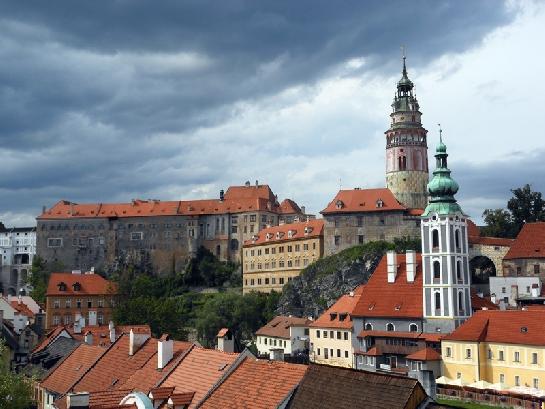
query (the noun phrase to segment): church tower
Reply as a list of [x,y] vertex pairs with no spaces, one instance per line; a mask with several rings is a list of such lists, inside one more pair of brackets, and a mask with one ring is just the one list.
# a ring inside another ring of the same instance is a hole
[[422,215],[421,231],[422,239],[423,287],[423,302],[426,332],[451,332],[471,315],[470,281],[468,247],[467,217],[464,213],[454,197],[459,188],[458,184],[450,177],[451,172],[447,166],[447,150],[440,136],[440,142],[436,150],[436,167],[432,179],[428,185],[428,191],[430,196],[429,203]]
[[398,201],[410,208],[425,208],[427,201],[426,186],[428,182],[427,137],[427,130],[422,127],[418,101],[413,93],[414,85],[407,75],[406,59],[403,55],[403,66],[402,77],[397,84],[397,91],[392,104],[391,123],[390,129],[385,132],[386,136],[386,186],[394,195]]

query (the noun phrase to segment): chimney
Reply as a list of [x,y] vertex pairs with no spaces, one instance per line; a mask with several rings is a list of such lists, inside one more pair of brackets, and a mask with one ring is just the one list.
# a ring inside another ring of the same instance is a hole
[[509,300],[509,302],[511,306],[515,306],[517,305],[518,293],[518,285],[512,285],[511,288],[511,296]]
[[391,250],[387,252],[387,279],[388,283],[394,283],[397,275],[397,255],[395,251]]
[[77,334],[81,334],[82,330],[83,326],[84,328],[84,322],[82,326],[82,320],[83,318],[80,313],[76,313],[73,327],[74,329],[74,333]]
[[412,250],[407,250],[406,253],[406,268],[407,282],[413,282],[415,281],[416,271],[416,251]]
[[531,297],[536,298],[537,296],[538,298],[540,293],[539,284],[535,283],[531,285]]
[[46,207],[44,204],[42,207],[42,214],[45,214],[46,212]]
[[306,209],[305,206],[301,206],[300,209],[301,209],[301,213],[304,214],[306,213]]
[[492,303],[496,304],[497,298],[496,300],[496,295],[497,294],[493,293],[490,295],[490,299]]
[[222,201],[223,203],[224,199],[224,191],[222,188],[220,191],[220,201]]
[[217,338],[217,349],[224,352],[233,353],[235,348],[234,343],[234,338],[230,330],[226,328],[222,328],[218,333]]
[[129,356],[133,356],[137,351],[139,347],[143,345],[147,340],[149,337],[149,335],[145,333],[143,334],[138,334],[134,333],[133,329],[130,330],[129,339]]
[[245,187],[250,187],[250,182],[248,181],[245,182]]
[[173,357],[173,341],[168,334],[164,334],[158,341],[158,355],[157,353],[158,360],[158,364],[157,369],[163,369]]
[[258,188],[259,186],[258,180],[256,179],[255,183],[255,187]]
[[84,336],[84,342],[89,345],[93,345],[93,336],[91,332],[89,331],[87,331]]
[[79,392],[77,393],[68,393],[66,399],[66,405],[67,409],[89,409],[89,392]]
[[110,320],[109,325],[109,333],[110,343],[114,343],[116,338],[115,326],[112,320],[111,322]]

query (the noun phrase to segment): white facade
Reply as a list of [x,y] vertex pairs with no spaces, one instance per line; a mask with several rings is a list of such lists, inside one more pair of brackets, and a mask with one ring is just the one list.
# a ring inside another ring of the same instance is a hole
[[0,224],[0,263],[1,279],[4,293],[11,295],[18,295],[20,289],[24,289],[28,294],[28,289],[26,283],[28,274],[30,274],[33,258],[36,253],[36,228],[4,228]]
[[491,277],[489,278],[491,298],[495,304],[499,304],[502,300],[506,305],[517,306],[517,299],[529,300],[539,298],[541,294],[542,285],[539,276],[532,277],[522,276],[517,277]]
[[[437,320],[439,330],[452,330],[471,315],[470,278],[468,250],[467,223],[466,217],[462,213],[443,215],[433,213],[422,219],[422,254],[424,278],[423,289],[424,317],[433,327],[433,320]],[[448,325],[441,325],[446,320],[451,321],[454,326]]]
[[285,355],[291,355],[294,353],[308,349],[308,344],[309,338],[308,331],[308,327],[298,326],[290,326],[290,338],[285,338],[263,335],[258,335],[256,339],[256,345],[259,355],[270,355],[271,350],[283,349]]

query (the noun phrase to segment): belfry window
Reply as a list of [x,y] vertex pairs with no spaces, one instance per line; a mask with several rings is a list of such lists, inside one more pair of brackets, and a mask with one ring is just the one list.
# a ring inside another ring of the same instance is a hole
[[460,260],[459,259],[456,263],[456,275],[458,283],[463,281],[462,274],[462,264]]
[[399,170],[406,170],[407,166],[407,160],[406,156],[399,156],[398,159],[398,166]]
[[460,315],[464,315],[463,300],[463,292],[461,291],[459,292],[458,293],[458,307],[459,313]]
[[439,261],[434,261],[433,264],[433,278],[434,282],[438,282],[440,279],[440,265]]
[[434,230],[436,229],[432,230],[432,250],[435,251],[439,251],[439,234],[438,230]]
[[456,230],[455,233],[455,244],[456,252],[460,252],[461,251],[460,240],[460,230]]
[[435,296],[434,294],[435,300],[435,309],[436,311],[440,311],[441,307],[441,299],[440,292],[435,292]]

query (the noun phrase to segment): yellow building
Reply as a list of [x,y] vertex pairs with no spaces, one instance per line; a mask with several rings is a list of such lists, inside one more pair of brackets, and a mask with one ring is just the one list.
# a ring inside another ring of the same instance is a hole
[[243,248],[243,292],[247,293],[251,291],[266,292],[277,291],[281,292],[284,285],[299,275],[301,270],[323,256],[323,220],[307,220],[309,221],[287,224],[263,229],[250,240],[246,241]]
[[478,311],[467,321],[453,332],[442,339],[443,375],[452,379],[461,379],[463,383],[471,383],[482,380],[492,383],[501,383],[505,385],[505,389],[518,386],[545,389],[545,308],[541,307],[528,310],[488,311]]
[[361,295],[362,285],[348,295],[344,295],[314,322],[310,324],[310,351],[309,355],[311,362],[350,368],[355,367],[354,362],[354,350],[352,342],[353,321],[351,314]]

